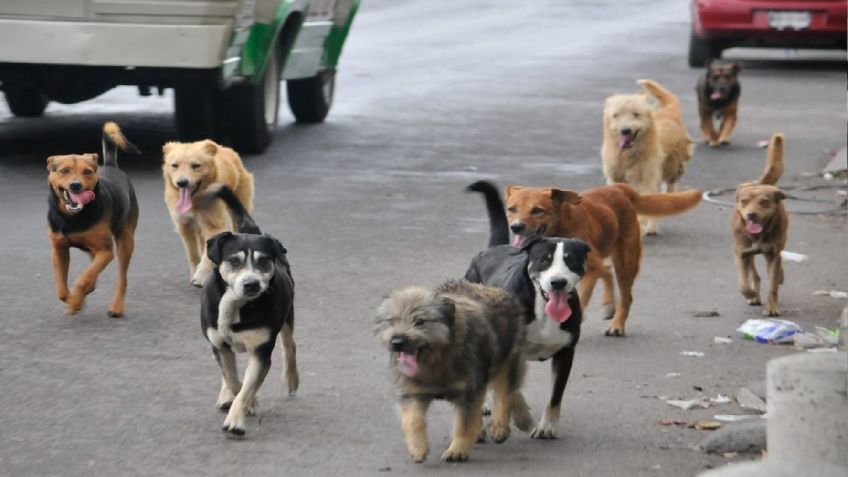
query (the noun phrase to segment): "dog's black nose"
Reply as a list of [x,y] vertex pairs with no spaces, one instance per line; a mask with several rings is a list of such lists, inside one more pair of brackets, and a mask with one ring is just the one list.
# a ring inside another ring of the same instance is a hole
[[73,181],[68,184],[69,189],[73,192],[77,193],[82,191],[83,189],[83,185],[81,182],[77,181]]
[[632,134],[632,129],[628,128],[624,128],[620,131],[622,135],[624,135],[628,136]]
[[176,183],[176,185],[180,188],[185,188],[189,186],[189,182],[188,179],[184,178],[180,178]]
[[553,289],[556,290],[561,290],[565,288],[568,283],[567,279],[562,277],[555,277],[550,280],[550,284]]
[[392,351],[401,351],[403,347],[406,342],[405,338],[404,338],[400,336],[391,337],[390,344]]
[[257,279],[243,282],[242,286],[244,293],[254,294],[260,292],[260,283]]
[[758,216],[757,214],[752,212],[753,213],[749,213],[746,215],[746,219],[751,220],[757,220]]
[[510,230],[514,233],[519,234],[524,232],[526,228],[525,224],[521,222],[515,222],[510,225]]

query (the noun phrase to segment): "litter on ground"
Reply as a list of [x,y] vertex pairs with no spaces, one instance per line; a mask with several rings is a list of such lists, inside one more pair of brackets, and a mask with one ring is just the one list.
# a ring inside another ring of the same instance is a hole
[[682,351],[680,354],[684,356],[701,357],[705,356],[705,353],[697,351]]

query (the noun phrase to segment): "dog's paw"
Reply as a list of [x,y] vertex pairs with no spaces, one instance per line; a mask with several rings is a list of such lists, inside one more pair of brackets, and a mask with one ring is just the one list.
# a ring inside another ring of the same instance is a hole
[[222,412],[227,413],[231,407],[233,402],[233,398],[228,400],[216,403],[216,408]]
[[721,144],[717,141],[712,141],[712,140],[708,142],[708,145],[713,148],[718,148],[720,145]]
[[509,438],[510,434],[510,429],[508,425],[504,426],[495,425],[490,423],[488,427],[488,434],[491,441],[498,444],[505,442]]
[[545,422],[540,424],[530,432],[530,437],[536,439],[543,439],[548,440],[557,438],[557,433],[555,423]]
[[68,290],[64,290],[62,291],[58,291],[57,294],[57,298],[61,301],[65,303],[69,295],[69,291]]
[[409,452],[411,460],[415,463],[421,463],[425,461],[428,453],[428,449],[425,445],[425,447],[418,449],[410,449]]
[[615,327],[610,327],[605,331],[604,335],[608,337],[624,337],[625,335],[624,329]]
[[601,305],[601,316],[603,320],[610,320],[614,317],[615,313],[615,303],[606,303]]
[[244,423],[242,419],[230,418],[229,414],[222,426],[222,431],[229,434],[233,436],[239,437],[244,436],[246,432]]
[[72,293],[66,298],[65,303],[65,310],[68,315],[73,315],[81,311],[84,305],[84,299],[79,295]]
[[479,443],[485,443],[487,439],[487,429],[485,425],[481,425],[480,429],[477,436],[476,442]]
[[730,145],[730,140],[728,139],[720,139],[719,141],[719,145],[722,146],[726,146]]
[[752,306],[758,306],[762,304],[761,301],[762,300],[758,297],[748,298],[748,304]]
[[533,426],[533,421],[528,408],[525,407],[523,410],[518,410],[513,407],[512,416],[512,420],[515,426],[520,430],[526,432],[531,430]]
[[766,305],[763,309],[762,314],[765,316],[772,317],[776,317],[780,315],[780,313],[778,307],[774,305]]
[[452,447],[444,452],[441,457],[441,460],[447,462],[463,462],[468,460],[469,454],[467,450],[456,449]]
[[491,415],[491,409],[486,405],[485,404],[482,408],[481,413],[483,416],[487,416]]
[[258,399],[254,398],[253,402],[247,407],[246,411],[246,415],[251,416],[255,416],[257,412],[258,406]]
[[190,284],[195,287],[200,288],[204,287],[203,286],[203,281],[192,277],[190,280]]
[[119,310],[107,310],[107,315],[112,318],[120,318],[124,317],[124,313],[123,310],[117,311]]

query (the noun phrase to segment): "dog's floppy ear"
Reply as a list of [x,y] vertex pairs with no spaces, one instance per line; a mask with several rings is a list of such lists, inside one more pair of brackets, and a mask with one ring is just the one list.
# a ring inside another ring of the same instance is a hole
[[775,187],[773,188],[770,187],[773,200],[776,202],[780,202],[782,200],[786,198],[786,194],[781,190],[780,189]]
[[576,239],[571,239],[575,244],[578,253],[582,254],[584,260],[592,249],[590,245],[582,240]]
[[576,205],[581,202],[581,196],[576,192],[568,190],[556,189],[549,189],[550,193],[550,198],[555,201],[561,203],[568,203]]
[[164,144],[162,148],[163,158],[163,162],[165,158],[169,153],[177,144],[177,143],[172,141]]
[[88,153],[90,154],[85,154],[84,157],[86,157],[92,161],[93,161],[95,169],[96,171],[98,164],[99,166],[99,154],[95,153]]
[[49,156],[46,161],[46,167],[48,171],[51,171],[53,164],[54,159],[59,156]]
[[731,69],[734,74],[738,74],[741,70],[741,65],[737,63],[732,63],[731,65]]
[[208,155],[213,156],[217,153],[218,149],[218,145],[214,142],[210,140],[207,139],[203,144],[203,149]]
[[211,237],[207,242],[207,256],[215,265],[219,265],[224,257],[222,257],[223,251],[223,244],[230,240],[233,236],[232,232],[226,231]]
[[265,234],[265,235],[272,243],[274,247],[275,257],[276,258],[286,263],[286,258],[287,250],[279,240],[269,235]]
[[439,296],[434,301],[432,306],[435,307],[438,313],[449,327],[453,327],[455,316],[456,307],[454,301],[449,298],[443,296]]

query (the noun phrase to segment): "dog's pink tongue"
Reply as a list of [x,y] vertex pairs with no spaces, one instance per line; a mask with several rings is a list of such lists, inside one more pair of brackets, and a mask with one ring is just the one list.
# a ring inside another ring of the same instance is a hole
[[72,193],[74,192],[69,192],[71,199],[76,203],[80,205],[84,205],[89,203],[94,200],[95,196],[94,192],[90,190],[86,190],[78,194]]
[[762,232],[763,228],[764,227],[760,224],[752,221],[747,221],[746,224],[746,229],[749,233],[754,234],[758,234]]
[[569,319],[572,314],[572,310],[568,303],[568,292],[550,292],[548,302],[546,303],[545,310],[546,315],[551,319],[559,323],[563,323]]
[[513,246],[516,248],[521,248],[523,245],[526,239],[527,238],[522,235],[518,234],[515,234],[513,240]]
[[180,194],[179,199],[175,207],[179,213],[183,214],[189,211],[192,207],[192,201],[190,192],[187,187],[179,188]]
[[398,356],[398,370],[403,374],[409,377],[413,377],[417,374],[418,368],[417,360],[415,355],[403,352],[400,352]]
[[716,100],[721,99],[722,95],[722,93],[718,91],[716,91],[710,94],[710,99],[712,100]]
[[624,149],[627,144],[628,138],[628,136],[620,135],[618,138],[618,145],[620,149]]

